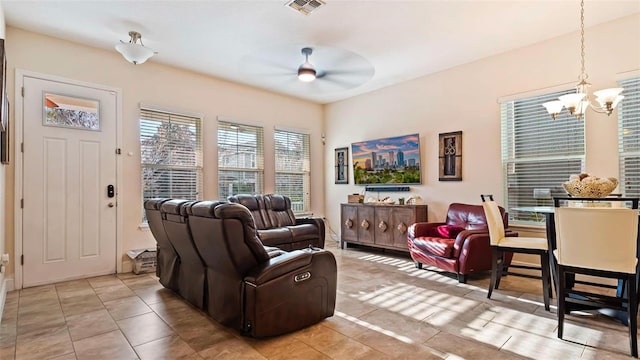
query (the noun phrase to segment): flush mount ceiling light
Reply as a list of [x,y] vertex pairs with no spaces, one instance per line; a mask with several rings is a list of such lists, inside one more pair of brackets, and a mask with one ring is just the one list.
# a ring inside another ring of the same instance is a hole
[[298,80],[305,82],[310,82],[316,79],[316,71],[313,66],[308,59],[312,52],[312,48],[304,47],[301,51],[304,56],[305,54],[305,62],[299,66],[298,71]]
[[120,40],[120,43],[115,45],[115,49],[128,61],[134,64],[142,64],[155,54],[158,53],[144,46],[141,39],[141,34],[135,31],[129,31],[130,41],[127,43]]
[[580,82],[576,85],[576,93],[569,94],[561,96],[555,101],[546,102],[543,105],[552,116],[555,119],[565,106],[572,115],[581,120],[582,115],[586,112],[587,107],[591,107],[596,112],[610,115],[624,96],[619,94],[623,91],[623,88],[613,88],[600,90],[594,92],[598,105],[589,100],[588,88],[592,85],[587,81],[588,77],[585,70],[585,56],[584,33],[584,0],[581,0],[581,7],[580,17],[581,27],[581,73],[579,77]]

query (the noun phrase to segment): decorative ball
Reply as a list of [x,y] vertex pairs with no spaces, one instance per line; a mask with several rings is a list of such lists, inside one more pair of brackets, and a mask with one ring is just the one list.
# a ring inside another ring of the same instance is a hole
[[615,177],[605,178],[600,178],[586,173],[582,173],[577,175],[571,175],[568,181],[564,182],[563,185],[564,189],[573,197],[598,198],[603,198],[608,196],[618,185],[618,181]]

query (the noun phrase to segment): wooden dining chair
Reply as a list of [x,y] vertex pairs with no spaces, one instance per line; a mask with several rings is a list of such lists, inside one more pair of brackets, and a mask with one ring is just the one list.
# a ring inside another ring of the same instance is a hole
[[[503,270],[504,256],[505,252],[532,254],[539,255],[541,266],[517,265],[512,264],[511,267],[516,267],[537,270],[541,271],[542,288],[545,310],[550,311],[550,305],[549,304],[552,291],[551,288],[549,258],[547,240],[543,238],[521,237],[509,237],[505,236],[505,230],[499,208],[492,195],[481,195],[484,210],[487,221],[490,238],[490,243],[492,254],[492,259],[491,278],[488,291],[487,298],[491,298],[493,289],[498,289]],[[513,273],[508,274],[519,275]]]
[[[558,338],[562,339],[565,315],[575,308],[587,306],[612,309],[625,312],[628,321],[631,355],[637,358],[637,316],[638,308],[637,281],[638,199],[633,200],[633,209],[621,207],[559,207],[559,199],[554,199],[555,210],[556,248],[553,252],[556,260],[558,281],[557,287],[558,295]],[[587,287],[574,288],[572,282],[567,280],[567,275],[581,274],[604,278],[623,280],[627,290],[619,296],[603,295],[601,291],[594,291]],[[629,200],[620,198],[622,202]]]

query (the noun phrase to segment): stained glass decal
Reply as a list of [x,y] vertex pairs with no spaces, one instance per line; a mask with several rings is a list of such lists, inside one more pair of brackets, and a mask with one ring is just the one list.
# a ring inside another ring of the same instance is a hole
[[88,130],[100,130],[99,115],[99,101],[81,98],[66,96],[44,92],[44,118],[43,125],[64,127]]

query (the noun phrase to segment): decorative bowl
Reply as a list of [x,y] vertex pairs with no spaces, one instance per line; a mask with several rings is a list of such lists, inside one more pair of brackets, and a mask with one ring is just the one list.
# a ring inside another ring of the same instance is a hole
[[582,173],[577,175],[571,175],[569,181],[564,182],[563,186],[567,193],[573,197],[596,198],[603,198],[608,196],[618,186],[618,181],[615,177],[605,178],[600,178],[586,173]]

